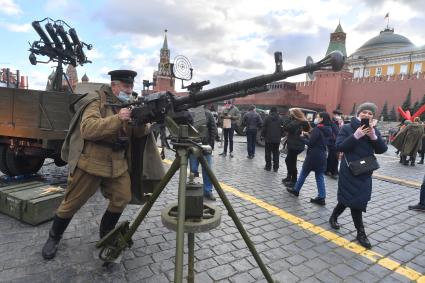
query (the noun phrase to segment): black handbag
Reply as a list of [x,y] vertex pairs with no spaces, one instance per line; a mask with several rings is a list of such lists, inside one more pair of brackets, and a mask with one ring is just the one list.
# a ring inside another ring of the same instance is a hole
[[351,172],[354,176],[357,176],[365,174],[371,174],[376,170],[380,168],[380,166],[375,156],[373,155],[356,160],[348,162],[344,154],[344,158]]

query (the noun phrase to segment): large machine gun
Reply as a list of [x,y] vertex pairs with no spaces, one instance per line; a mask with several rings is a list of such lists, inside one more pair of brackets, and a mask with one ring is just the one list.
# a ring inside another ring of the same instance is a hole
[[132,246],[132,237],[164,189],[175,174],[179,171],[178,203],[167,207],[162,211],[161,216],[162,223],[169,229],[176,231],[176,244],[174,282],[181,283],[183,279],[184,234],[188,233],[188,274],[187,279],[189,283],[195,282],[194,277],[194,265],[195,233],[204,232],[219,226],[221,212],[217,207],[203,203],[203,190],[202,185],[195,185],[192,177],[187,182],[187,173],[189,156],[196,158],[201,163],[239,232],[268,282],[274,282],[271,276],[231,205],[216,177],[209,166],[204,156],[211,153],[211,147],[202,145],[198,140],[202,133],[193,128],[190,123],[191,116],[188,109],[210,103],[238,97],[242,97],[257,92],[266,91],[266,84],[299,74],[321,70],[329,70],[338,71],[344,66],[344,57],[341,52],[336,51],[331,53],[323,59],[317,63],[309,63],[305,66],[286,71],[282,71],[282,58],[281,53],[275,53],[276,69],[274,73],[232,83],[207,90],[201,88],[210,82],[205,81],[188,85],[189,95],[182,97],[178,97],[169,92],[154,93],[136,100],[136,101],[116,106],[123,107],[132,107],[131,115],[134,123],[156,122],[165,125],[170,132],[171,140],[176,157],[165,175],[147,199],[143,207],[131,224],[127,221],[120,224],[97,243],[96,247],[100,249],[99,257],[107,265],[118,260],[123,250]]
[[[52,90],[60,91],[62,87],[62,78],[64,74],[63,71],[62,64],[69,64],[75,67],[87,63],[92,63],[87,58],[84,52],[84,47],[91,51],[93,45],[80,41],[80,40],[75,29],[70,27],[67,23],[61,20],[57,20],[55,21],[49,18],[38,21],[33,21],[32,26],[40,37],[39,41],[34,41],[30,46],[30,52],[29,59],[31,64],[35,65],[38,63],[58,62],[55,75],[52,85]],[[50,59],[47,61],[38,61],[36,55],[46,56]],[[42,25],[43,22],[47,22],[44,26],[47,33],[43,30]],[[64,29],[68,27],[68,32]]]
[[210,83],[207,80],[199,83],[193,83],[186,87],[189,91],[189,95],[182,97],[178,97],[170,92],[162,92],[154,93],[144,97],[140,97],[135,101],[121,105],[121,107],[125,107],[132,106],[132,119],[135,123],[140,124],[151,122],[163,123],[166,116],[170,117],[178,123],[183,122],[188,118],[187,109],[216,102],[245,96],[256,93],[267,91],[266,84],[276,81],[282,80],[295,75],[306,73],[311,73],[318,70],[327,70],[338,71],[342,69],[345,59],[342,53],[335,50],[317,63],[310,63],[304,66],[289,70],[282,71],[282,56],[280,52],[275,52],[275,57],[276,69],[274,73],[255,77],[206,90],[202,90],[202,87]]

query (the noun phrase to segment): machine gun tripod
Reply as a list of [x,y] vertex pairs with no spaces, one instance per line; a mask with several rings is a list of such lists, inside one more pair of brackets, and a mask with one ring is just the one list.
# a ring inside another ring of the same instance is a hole
[[[204,156],[204,152],[212,151],[209,146],[202,146],[196,142],[198,138],[196,130],[189,125],[177,124],[167,116],[165,121],[171,133],[172,144],[176,153],[176,157],[169,169],[131,225],[128,221],[122,223],[97,243],[96,247],[101,249],[99,256],[105,263],[114,262],[124,249],[131,247],[133,243],[131,238],[173,176],[179,171],[178,204],[166,207],[162,213],[162,222],[168,228],[177,231],[176,244],[175,267],[174,282],[182,282],[183,274],[184,233],[188,233],[188,282],[194,282],[194,248],[196,232],[205,232],[214,228],[220,224],[221,212],[218,207],[203,204],[203,187],[195,187],[192,181],[186,184],[189,155],[194,155],[205,168],[212,183],[238,230],[268,282],[273,282],[272,278],[237,216],[218,180],[209,166]],[[189,204],[191,209],[187,209]]]
[[[282,71],[282,57],[280,52],[275,53],[276,69],[274,73],[255,77],[206,90],[201,90],[209,81],[191,85],[189,95],[184,97],[177,97],[169,92],[154,93],[144,97],[135,102],[115,106],[120,107],[132,107],[131,116],[135,125],[155,122],[164,123],[170,132],[171,142],[177,155],[169,169],[132,223],[123,222],[97,243],[97,247],[101,249],[99,257],[107,263],[116,261],[124,249],[131,247],[133,243],[131,238],[175,173],[179,170],[178,204],[166,210],[163,214],[162,220],[165,226],[177,231],[174,282],[182,282],[183,277],[184,233],[188,232],[189,254],[189,271],[188,282],[194,282],[193,260],[194,256],[194,233],[211,229],[219,224],[220,219],[219,210],[213,207],[204,207],[209,215],[205,216],[202,198],[192,198],[190,202],[185,200],[189,197],[186,182],[187,176],[188,156],[191,154],[195,155],[205,169],[227,210],[268,282],[274,282],[248,236],[214,174],[203,156],[205,148],[196,142],[202,137],[188,122],[188,109],[223,100],[246,96],[253,93],[266,91],[265,85],[294,75],[321,70],[327,70],[340,71],[344,64],[344,58],[341,52],[335,51],[316,63],[309,63],[305,66],[286,71]],[[186,203],[193,205],[193,210],[186,209]],[[189,219],[196,220],[189,223]]]

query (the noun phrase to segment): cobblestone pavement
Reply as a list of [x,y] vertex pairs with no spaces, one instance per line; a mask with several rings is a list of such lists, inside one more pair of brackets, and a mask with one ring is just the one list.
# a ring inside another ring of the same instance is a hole
[[[337,180],[326,179],[327,199],[325,208],[310,203],[309,199],[317,194],[314,176],[309,176],[298,198],[294,198],[286,192],[280,181],[285,175],[284,157],[280,161],[280,168],[278,173],[264,171],[264,149],[257,147],[256,157],[251,160],[246,158],[246,145],[242,137],[236,137],[234,158],[217,156],[221,148],[216,149],[213,160],[214,170],[234,208],[274,279],[284,282],[410,282],[419,278],[418,282],[425,282],[425,214],[407,210],[407,205],[417,203],[419,198],[418,186],[424,174],[424,165],[409,167],[400,165],[392,148],[384,155],[378,158],[381,165],[378,173],[387,177],[387,181],[374,178],[372,199],[364,216],[365,227],[373,246],[372,251],[366,251],[356,244],[354,227],[348,210],[339,218],[342,228],[338,231],[331,230],[327,221],[336,203]],[[21,223],[4,215],[0,215],[0,282],[170,282],[174,278],[175,232],[169,230],[162,225],[160,217],[161,210],[168,204],[176,202],[178,178],[174,177],[162,194],[133,238],[134,246],[125,252],[121,263],[104,268],[95,248],[100,218],[106,207],[106,202],[100,194],[96,194],[75,216],[64,235],[56,258],[51,261],[42,260],[40,251],[52,222],[45,223],[35,227]],[[261,272],[230,217],[226,213],[222,201],[214,202],[223,209],[222,221],[219,227],[206,233],[196,234],[195,255],[195,282],[266,282]],[[51,164],[43,167],[42,176],[49,182],[63,181],[66,168],[58,168]],[[131,204],[125,211],[123,219],[132,221],[140,207]],[[417,185],[403,185],[390,179],[413,181]],[[172,152],[166,157],[172,160]]]

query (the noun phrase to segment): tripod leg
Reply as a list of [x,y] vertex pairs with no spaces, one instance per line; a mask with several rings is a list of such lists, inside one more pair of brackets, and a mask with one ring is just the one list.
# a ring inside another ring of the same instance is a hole
[[183,267],[184,245],[184,233],[185,211],[185,202],[186,184],[187,178],[188,156],[188,149],[178,149],[177,152],[180,159],[180,173],[179,177],[178,200],[178,210],[177,229],[176,242],[175,267],[174,282],[181,283],[183,279]]
[[217,179],[205,159],[203,155],[202,155],[197,158],[205,168],[207,173],[210,178],[212,183],[217,191],[218,194],[223,202],[223,203],[228,211],[229,216],[231,217],[235,224],[238,230],[248,247],[250,251],[257,263],[266,279],[268,283],[274,282],[266,267],[255,248],[246,231],[243,227],[228,199],[220,185]]
[[151,196],[147,201],[140,212],[136,218],[129,227],[129,231],[124,235],[124,239],[128,242],[131,238],[137,229],[148,213],[159,196],[162,192],[165,187],[179,168],[180,159],[177,157],[173,162],[166,174],[161,180],[157,186],[154,190],[153,194]]
[[188,283],[194,283],[194,251],[195,237],[194,233],[188,233],[188,275],[187,279]]

